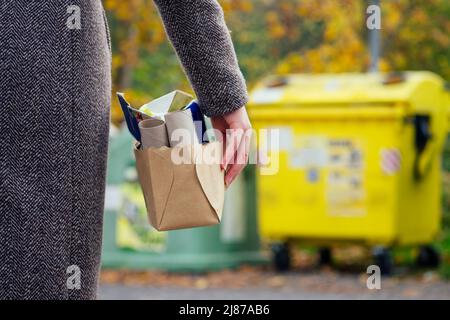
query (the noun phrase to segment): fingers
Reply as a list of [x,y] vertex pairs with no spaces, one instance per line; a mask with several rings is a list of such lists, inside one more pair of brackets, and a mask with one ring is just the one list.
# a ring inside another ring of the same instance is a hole
[[233,144],[238,146],[237,149],[232,147],[227,148],[227,150],[233,150],[234,152],[231,158],[231,161],[227,162],[228,169],[227,169],[225,177],[225,183],[228,187],[243,170],[246,166],[248,162],[251,141],[251,137],[252,131],[248,129],[244,130],[240,129],[241,133],[237,134],[238,140],[238,144]]
[[229,169],[226,173],[225,178],[225,184],[227,187],[231,185],[234,181],[240,174],[246,166],[246,164],[232,164]]
[[228,168],[229,164],[234,163],[234,159],[242,139],[243,134],[243,130],[239,129],[228,129],[225,136],[224,143],[224,155],[222,159],[222,169],[224,170],[228,170]]
[[212,118],[212,123],[214,128],[220,130],[223,147],[223,155],[221,165],[222,170],[226,170],[225,179],[225,183],[227,186],[231,184],[236,177],[240,174],[245,167],[248,161],[250,150],[252,130],[251,129],[251,125],[245,106],[232,112],[219,117]]

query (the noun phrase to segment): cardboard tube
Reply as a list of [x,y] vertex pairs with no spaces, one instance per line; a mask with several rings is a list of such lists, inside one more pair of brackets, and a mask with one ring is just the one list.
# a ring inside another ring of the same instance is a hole
[[193,120],[191,111],[188,109],[167,113],[165,116],[167,131],[169,139],[170,146],[172,147],[184,145],[192,145],[199,144],[198,137],[197,137],[195,125]]
[[152,119],[146,119],[139,122],[139,128],[141,135],[142,148],[159,148],[163,146],[169,146],[167,131],[165,124],[163,120],[151,118]]

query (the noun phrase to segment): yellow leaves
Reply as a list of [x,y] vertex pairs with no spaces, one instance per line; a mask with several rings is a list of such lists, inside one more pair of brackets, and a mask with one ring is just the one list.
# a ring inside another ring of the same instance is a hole
[[269,34],[272,38],[277,39],[283,38],[286,34],[286,30],[284,26],[281,22],[277,13],[271,11],[266,14],[266,21],[268,26],[268,30]]
[[278,65],[277,71],[282,73],[301,72],[311,72],[315,73],[328,72],[363,71],[367,64],[367,53],[365,49],[365,39],[360,38],[359,31],[363,23],[361,15],[355,15],[354,12],[364,12],[360,2],[352,0],[340,1],[323,0],[319,1],[306,0],[301,2],[296,12],[308,19],[312,16],[325,24],[322,44],[315,48],[303,51],[299,53],[293,53],[282,63]]
[[[357,0],[304,0],[298,2],[295,12],[309,22],[313,21],[323,23],[322,41],[319,45],[311,49],[294,52],[276,67],[280,73],[302,72],[331,72],[354,71],[366,71],[370,57],[367,47],[367,41],[365,27],[365,17],[366,2]],[[442,73],[449,74],[450,59],[444,57],[433,61],[439,47],[443,49],[450,47],[450,20],[445,18],[445,13],[438,14],[440,8],[449,7],[444,0],[420,1],[413,3],[408,0],[398,0],[394,1],[382,1],[382,27],[383,57],[380,62],[380,71],[392,70],[392,66],[398,69],[406,69],[416,66],[424,65],[425,70],[429,66],[438,65],[443,66]]]
[[332,46],[328,44],[324,44],[316,48],[300,53],[294,53],[277,66],[277,72],[282,74],[295,73],[327,73],[350,72],[363,72],[367,65],[367,53],[362,45],[357,45],[351,50],[347,50],[346,45],[338,46]]
[[254,8],[253,2],[246,0],[242,0],[238,2],[240,3],[239,9],[243,12],[250,13]]
[[115,16],[118,20],[125,21],[129,21],[133,19],[134,13],[137,8],[137,1],[135,0],[121,1],[111,0],[108,0],[104,1],[104,6],[106,10],[115,12]]
[[397,67],[401,69],[405,69],[407,66],[407,61],[404,55],[400,52],[395,52],[391,57],[391,58],[393,62]]
[[232,1],[230,0],[224,0],[220,1],[222,7],[225,13],[226,14],[232,11],[233,7],[232,5]]
[[389,32],[395,31],[398,27],[400,23],[402,17],[400,12],[394,11],[390,11],[389,14],[382,16],[382,29],[385,30]]
[[254,6],[253,1],[249,0],[219,0],[220,3],[226,15],[227,14],[231,13],[234,11],[239,11],[249,13],[254,9]]
[[326,27],[324,35],[324,40],[327,41],[332,41],[336,39],[339,36],[338,29],[335,25],[331,24],[328,24]]
[[[238,52],[240,63],[248,80],[256,81],[265,74],[275,72],[283,74],[297,72],[366,72],[370,58],[367,46],[366,12],[367,0],[218,0],[222,6]],[[382,0],[382,58],[380,62],[380,71],[396,69],[432,69],[450,78],[450,61],[447,50],[450,46],[450,37],[449,0]],[[141,75],[137,76],[142,61],[151,61],[152,69],[165,62],[158,53],[167,39],[152,0],[103,0],[104,6],[112,20],[112,31],[114,44],[113,71],[115,85],[125,87],[138,83],[144,88],[149,82],[140,80]],[[130,92],[132,98],[136,100],[136,106],[141,101],[145,102],[149,97]],[[167,83],[177,83],[179,75],[169,75]],[[130,84],[130,74],[135,76]],[[180,79],[180,83],[187,84]]]
[[139,56],[139,49],[143,47],[152,50],[158,46],[166,40],[165,33],[155,7],[153,1],[141,0],[129,0],[125,1],[115,0],[104,0],[104,7],[119,27],[112,30],[114,35],[115,45],[118,50],[113,54],[122,57],[116,60],[116,67],[120,68],[121,64],[125,63],[129,65],[133,65],[137,63]]
[[288,1],[280,1],[279,4],[280,9],[283,14],[288,15],[292,13],[294,8],[294,4],[292,2]]
[[438,28],[434,28],[431,32],[431,35],[434,40],[438,43],[439,43],[441,47],[446,48],[450,47],[450,38],[448,34],[443,32],[439,29]]
[[123,60],[122,56],[118,55],[113,55],[112,60],[112,68],[113,72],[115,72],[123,62]]
[[314,20],[320,20],[325,18],[329,12],[327,12],[327,6],[329,6],[330,1],[328,0],[323,1],[321,0],[320,1],[314,0],[302,0],[304,1],[299,1],[299,4],[296,11],[301,17],[303,17]]
[[416,24],[424,24],[428,23],[429,19],[426,13],[421,9],[417,8],[418,9],[413,10],[409,18],[411,21],[412,22]]
[[270,35],[271,37],[277,39],[283,38],[286,34],[286,31],[284,27],[280,24],[275,24],[269,29]]
[[296,72],[299,70],[305,70],[305,60],[301,55],[297,54],[292,54],[289,56],[277,66],[276,71],[277,73],[282,75]]
[[249,43],[251,40],[251,36],[249,32],[247,31],[242,31],[237,34],[237,38],[239,41],[240,42],[244,44]]
[[391,66],[383,57],[381,60],[380,58],[379,64],[379,68],[381,72],[387,72],[392,70]]
[[278,13],[277,15],[277,13],[273,11],[269,11],[266,15],[266,22],[269,24],[279,23]]
[[134,21],[138,17],[143,15],[147,17],[151,16],[156,10],[153,4],[153,1],[143,0],[130,0],[124,1],[112,0],[108,1],[120,2],[116,4],[117,8],[116,10],[118,20],[130,21]]

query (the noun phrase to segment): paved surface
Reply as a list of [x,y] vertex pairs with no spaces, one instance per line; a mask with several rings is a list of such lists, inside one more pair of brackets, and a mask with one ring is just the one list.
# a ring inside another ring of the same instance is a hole
[[180,299],[209,300],[221,299],[230,300],[253,299],[283,300],[296,299],[437,299],[450,299],[450,282],[441,280],[435,272],[427,272],[410,276],[400,276],[381,279],[381,290],[369,290],[366,285],[367,275],[363,273],[350,274],[333,272],[328,270],[311,272],[294,272],[282,275],[277,274],[271,271],[254,269],[246,269],[238,271],[227,271],[212,273],[204,275],[182,275],[153,272],[107,272],[103,274],[100,292],[100,299],[146,299],[163,300]]
[[[299,299],[303,300],[314,299],[342,299],[342,296],[334,294],[321,294],[298,291],[290,292],[291,291],[243,290],[215,289],[175,288],[141,287],[137,286],[110,285],[102,285],[100,292],[100,299],[115,300],[129,299],[134,300],[175,300],[179,299],[184,300],[244,300],[248,299],[253,300],[284,300]],[[347,299],[352,299],[350,295]]]

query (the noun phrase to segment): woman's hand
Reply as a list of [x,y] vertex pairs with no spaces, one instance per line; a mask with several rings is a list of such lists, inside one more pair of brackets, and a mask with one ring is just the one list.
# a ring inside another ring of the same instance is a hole
[[245,167],[248,161],[252,130],[250,121],[245,107],[242,107],[232,112],[221,116],[212,117],[211,119],[213,127],[217,130],[221,132],[224,151],[221,167],[226,171],[225,178],[225,183],[228,187]]

